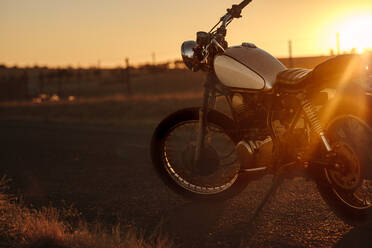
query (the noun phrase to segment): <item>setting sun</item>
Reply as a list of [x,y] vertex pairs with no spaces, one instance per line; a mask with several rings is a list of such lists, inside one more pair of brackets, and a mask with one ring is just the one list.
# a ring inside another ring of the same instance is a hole
[[352,17],[348,19],[340,25],[339,29],[340,39],[340,44],[341,50],[345,51],[349,51],[352,49],[356,49],[356,52],[360,53],[367,49],[372,49],[372,33],[371,29],[372,25],[372,15],[364,14],[365,15],[360,15]]

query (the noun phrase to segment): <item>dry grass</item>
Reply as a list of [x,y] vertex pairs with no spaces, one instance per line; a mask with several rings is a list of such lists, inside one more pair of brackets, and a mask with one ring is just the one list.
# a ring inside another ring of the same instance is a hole
[[166,247],[171,247],[171,243],[165,238],[161,238],[161,235],[155,234],[146,239],[142,235],[138,235],[133,229],[129,230],[121,230],[120,223],[111,228],[104,227],[100,224],[90,224],[83,220],[80,213],[75,209],[71,207],[59,209],[52,207],[43,207],[39,209],[28,207],[20,200],[5,193],[7,189],[8,180],[4,176],[0,181],[0,247],[29,248],[125,248],[150,248],[155,247],[159,248]]

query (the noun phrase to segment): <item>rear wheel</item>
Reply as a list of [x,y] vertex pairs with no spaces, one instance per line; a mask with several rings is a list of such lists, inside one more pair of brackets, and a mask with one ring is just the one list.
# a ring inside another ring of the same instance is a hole
[[247,182],[241,182],[239,175],[240,165],[238,161],[235,146],[239,139],[234,133],[235,128],[232,120],[219,112],[211,110],[208,114],[207,118],[208,122],[204,148],[201,151],[201,155],[199,161],[194,161],[197,139],[199,123],[199,119],[198,108],[190,108],[181,110],[172,114],[161,122],[154,132],[151,144],[151,149],[153,164],[156,170],[165,183],[176,192],[188,197],[205,198],[211,199],[216,198],[220,199],[230,197],[244,189]]
[[372,157],[370,153],[370,149],[372,144],[372,133],[370,127],[363,121],[357,117],[352,115],[341,115],[333,119],[329,124],[327,134],[336,155],[331,161],[335,168],[329,169],[322,169],[318,187],[324,199],[337,215],[350,224],[356,224],[364,221],[371,217],[372,211]]

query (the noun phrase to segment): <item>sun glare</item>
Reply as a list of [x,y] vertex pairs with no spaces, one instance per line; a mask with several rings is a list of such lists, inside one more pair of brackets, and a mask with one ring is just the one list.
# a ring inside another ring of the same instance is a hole
[[339,26],[340,42],[340,46],[341,50],[345,51],[349,51],[353,49],[357,52],[360,53],[366,50],[372,49],[372,14],[367,15],[361,15],[355,16],[347,20]]

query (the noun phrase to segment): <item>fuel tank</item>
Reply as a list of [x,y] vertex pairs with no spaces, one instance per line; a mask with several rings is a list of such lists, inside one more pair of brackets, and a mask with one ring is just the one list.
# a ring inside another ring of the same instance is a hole
[[224,54],[215,57],[214,64],[214,68],[217,76],[223,85],[231,88],[235,88],[238,90],[261,91],[270,91],[274,85],[277,74],[287,68],[278,60],[268,53],[252,44],[244,43],[242,44],[244,45],[231,47],[225,50]]

